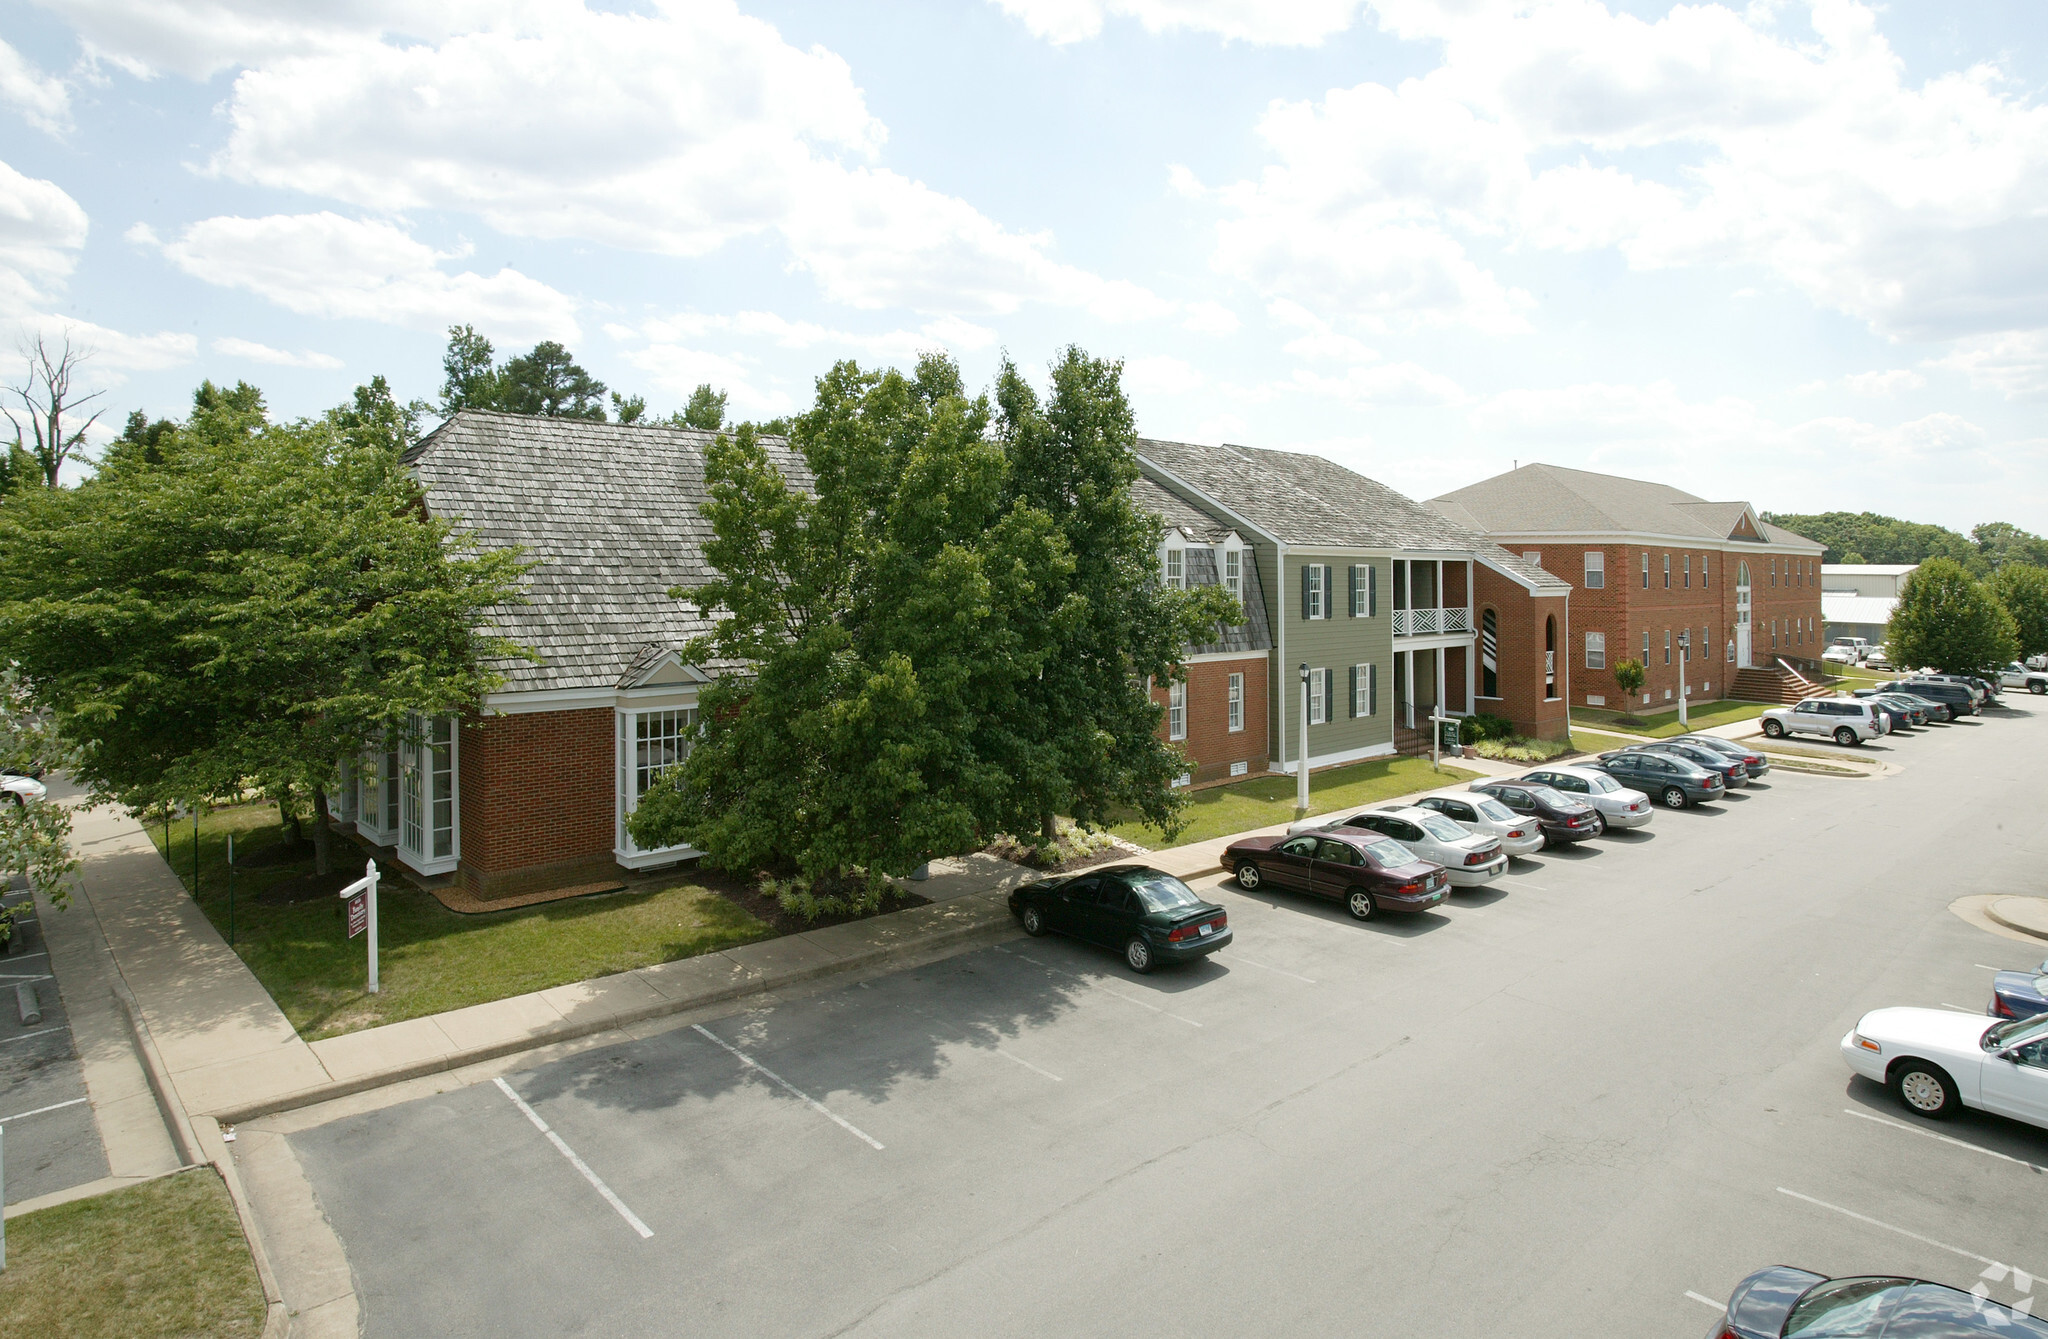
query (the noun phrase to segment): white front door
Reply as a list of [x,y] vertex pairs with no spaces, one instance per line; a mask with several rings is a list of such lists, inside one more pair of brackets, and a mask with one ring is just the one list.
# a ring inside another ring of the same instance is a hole
[[1735,638],[1737,667],[1749,667],[1751,663],[1751,590],[1748,567],[1745,562],[1740,564],[1736,593]]

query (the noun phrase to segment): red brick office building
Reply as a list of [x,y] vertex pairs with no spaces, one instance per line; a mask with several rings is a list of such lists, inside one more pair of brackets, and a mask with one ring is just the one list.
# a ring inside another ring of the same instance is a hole
[[[1430,505],[1448,518],[1484,531],[1491,539],[1571,584],[1573,704],[1656,712],[1676,703],[1682,679],[1693,699],[1733,697],[1775,700],[1801,692],[1826,642],[1821,615],[1821,544],[1762,521],[1747,502],[1710,502],[1665,485],[1534,463],[1431,500]],[[1645,688],[1635,703],[1624,701],[1612,669],[1622,659],[1639,659],[1647,671]]]

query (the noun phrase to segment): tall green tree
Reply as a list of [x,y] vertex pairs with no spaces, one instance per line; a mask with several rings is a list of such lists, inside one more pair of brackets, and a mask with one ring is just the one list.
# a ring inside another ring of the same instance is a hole
[[1894,663],[1904,666],[1931,666],[1943,672],[1977,674],[2010,661],[2018,650],[2014,620],[1986,586],[1960,564],[1944,557],[1925,560],[1907,579],[1886,631],[1887,652]]
[[1966,536],[1937,525],[1916,523],[1871,513],[1832,512],[1817,514],[1766,513],[1766,519],[1825,545],[1824,564],[1857,561],[1878,564],[1916,564],[1932,557],[1948,557],[1979,575],[1989,570],[1977,546]]
[[2019,656],[2028,657],[2048,653],[2048,568],[2021,562],[2006,562],[1998,568],[1990,584],[1991,592],[2012,620]]
[[[1156,526],[1134,509],[1115,442],[1082,424],[1129,424],[1114,368],[1072,352],[1051,400],[1073,422],[1056,426],[1014,375],[1002,432],[987,397],[968,398],[950,361],[928,356],[911,377],[840,364],[819,380],[815,407],[792,423],[792,459],[745,425],[707,450],[707,558],[720,577],[682,595],[724,617],[690,655],[750,667],[703,694],[703,734],[691,756],[642,801],[631,826],[643,845],[691,841],[724,867],[822,877],[856,868],[897,874],[1063,810],[1089,818],[1119,805],[1171,826],[1185,800],[1170,787],[1185,761],[1155,734],[1161,713],[1147,694],[1146,675],[1169,676],[1181,647],[1241,613],[1222,592],[1165,591],[1155,577]],[[1096,456],[1071,471],[1121,490],[1121,502],[1090,492],[1084,517],[1057,517],[1036,500],[1063,442]],[[1049,677],[1074,689],[1055,724],[1038,720]],[[1070,533],[1126,545],[1106,561],[1071,548]]]
[[500,407],[500,377],[494,361],[494,349],[491,341],[468,325],[450,326],[443,360],[444,382],[438,409],[444,419],[463,409],[495,409]]
[[[311,422],[271,423],[254,388],[201,386],[191,419],[157,443],[160,460],[113,458],[76,490],[41,490],[0,510],[0,657],[19,668],[33,699],[77,752],[74,774],[100,798],[139,807],[259,790],[305,789],[322,820],[339,763],[408,712],[447,713],[470,707],[502,680],[494,665],[524,652],[488,629],[488,609],[517,599],[523,561],[514,553],[480,552],[447,522],[427,515],[381,415],[344,426],[348,413]],[[325,868],[327,827],[321,820],[313,833]]]
[[2007,522],[1990,522],[1973,527],[1972,538],[1989,568],[1995,572],[2011,561],[2039,567],[2048,567],[2048,540]]
[[509,412],[542,416],[605,421],[604,398],[607,388],[578,364],[568,349],[556,341],[542,341],[527,354],[510,359],[499,372],[498,408]]
[[725,391],[715,390],[710,384],[699,384],[692,393],[683,409],[673,416],[672,421],[678,426],[708,431],[720,431],[725,425],[728,395]]

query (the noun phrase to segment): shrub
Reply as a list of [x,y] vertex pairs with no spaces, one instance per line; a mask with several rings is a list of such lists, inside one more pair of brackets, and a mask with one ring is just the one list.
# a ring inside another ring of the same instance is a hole
[[846,914],[862,916],[875,912],[893,888],[886,878],[876,872],[856,869],[810,881],[797,877],[785,879],[763,878],[759,885],[761,891],[775,898],[782,911],[808,924],[824,916]]
[[1642,662],[1634,659],[1622,659],[1614,664],[1613,673],[1618,687],[1633,703],[1646,681],[1646,671]]
[[1514,736],[1503,739],[1487,739],[1475,745],[1475,750],[1480,756],[1497,760],[1523,762],[1538,762],[1547,761],[1569,751],[1569,745],[1555,741],[1537,740]]
[[1051,870],[1076,860],[1101,853],[1115,846],[1115,838],[1106,831],[1092,831],[1067,820],[1058,820],[1053,843],[1034,842],[1028,843],[1007,834],[998,834],[986,849],[991,854],[1032,869]]
[[1463,719],[1460,731],[1461,742],[1476,743],[1483,740],[1501,740],[1511,738],[1514,732],[1512,723],[1506,718],[1496,714],[1480,713]]

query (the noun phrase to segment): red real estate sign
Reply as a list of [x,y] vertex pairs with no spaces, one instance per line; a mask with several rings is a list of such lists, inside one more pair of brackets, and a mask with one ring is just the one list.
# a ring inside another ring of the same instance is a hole
[[346,904],[347,912],[347,936],[353,938],[367,930],[369,909],[367,891],[349,899]]

